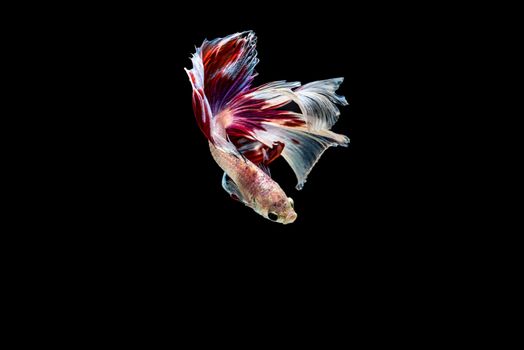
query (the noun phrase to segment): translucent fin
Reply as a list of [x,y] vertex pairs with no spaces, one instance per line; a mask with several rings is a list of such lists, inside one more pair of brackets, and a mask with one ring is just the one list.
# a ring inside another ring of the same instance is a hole
[[324,130],[329,129],[337,122],[340,112],[336,104],[339,104],[344,106],[348,104],[344,96],[337,95],[335,92],[343,81],[343,78],[333,78],[309,83],[300,87],[293,91],[296,98],[294,101],[298,104],[306,118],[308,126],[311,130]]
[[232,199],[245,203],[245,201],[236,184],[228,175],[224,172],[222,179],[222,186],[227,193],[229,194]]
[[231,109],[241,112],[245,112],[247,106],[250,113],[255,107],[268,118],[274,118],[275,113],[280,117],[278,113],[282,113],[282,110],[274,110],[286,105],[292,101],[298,105],[310,130],[329,130],[336,122],[340,114],[337,104],[344,106],[348,104],[344,96],[336,95],[336,91],[345,78],[336,78],[312,82],[302,86],[297,82],[278,81],[265,84],[251,90],[247,93],[239,96],[231,101]]
[[300,82],[276,81],[264,84],[250,90],[245,94],[237,96],[230,104],[230,108],[234,110],[238,107],[242,107],[248,105],[253,104],[254,101],[258,102],[262,101],[260,108],[264,110],[268,110],[278,108],[287,104],[292,101],[294,96],[289,96],[293,88],[297,88],[301,86]]
[[349,142],[349,138],[343,135],[337,134],[328,130],[313,131],[309,130],[305,127],[300,128],[296,127],[285,127],[273,125],[269,123],[264,123],[264,130],[258,130],[256,134],[257,139],[264,143],[283,142],[285,146],[281,154],[288,163],[296,175],[298,182],[296,186],[298,190],[302,189],[307,179],[308,175],[326,149],[332,146],[347,146]]
[[[275,153],[277,157],[282,155],[296,174],[298,182],[297,189],[301,189],[306,181],[308,175],[325,150],[332,146],[347,146],[350,140],[346,136],[334,133],[329,130],[332,125],[336,123],[340,114],[337,104],[347,105],[346,98],[335,93],[344,78],[335,78],[310,83],[300,87],[300,83],[280,81],[265,84],[233,99],[228,111],[229,122],[225,132],[236,140],[241,139],[250,140],[252,147],[247,157],[254,160],[262,158],[267,150],[272,148],[275,144],[280,145],[279,152]],[[285,106],[293,101],[298,105],[302,113],[297,113],[284,110]],[[260,166],[269,164],[262,162],[253,162]]]

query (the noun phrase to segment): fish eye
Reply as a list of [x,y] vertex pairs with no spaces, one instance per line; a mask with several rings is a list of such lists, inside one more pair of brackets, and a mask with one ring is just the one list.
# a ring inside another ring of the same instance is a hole
[[288,198],[288,200],[292,208],[294,209],[294,200],[292,198]]
[[278,219],[278,215],[274,213],[270,212],[272,213],[268,213],[268,218],[273,221],[276,221]]

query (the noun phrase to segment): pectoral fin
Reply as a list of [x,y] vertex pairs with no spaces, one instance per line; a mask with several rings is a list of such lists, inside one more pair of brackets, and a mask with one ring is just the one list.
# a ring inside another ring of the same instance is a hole
[[246,203],[238,187],[234,181],[224,172],[222,179],[222,186],[227,193],[229,193],[230,197],[235,200],[245,203]]

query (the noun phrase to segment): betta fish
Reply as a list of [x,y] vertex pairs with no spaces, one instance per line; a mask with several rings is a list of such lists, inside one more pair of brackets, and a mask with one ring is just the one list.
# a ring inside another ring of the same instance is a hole
[[[270,177],[269,165],[282,155],[298,178],[297,190],[302,189],[308,175],[326,149],[332,146],[348,146],[349,137],[329,131],[339,118],[340,112],[337,105],[347,106],[346,98],[335,93],[344,78],[335,78],[316,81],[303,85],[299,82],[275,81],[255,87],[251,85],[256,74],[254,69],[258,62],[256,47],[256,36],[252,30],[209,41],[205,40],[191,58],[193,66],[191,70],[186,69],[192,88],[193,110],[199,127],[207,139],[212,157],[224,172],[222,179],[222,187],[232,198],[241,202],[269,220],[285,224],[294,222],[297,217],[292,199],[288,197],[279,184]],[[293,102],[301,112],[292,111]]]

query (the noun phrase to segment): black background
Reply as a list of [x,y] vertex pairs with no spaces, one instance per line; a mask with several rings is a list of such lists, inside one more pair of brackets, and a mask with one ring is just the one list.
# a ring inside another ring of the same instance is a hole
[[[271,14],[249,11],[239,14],[226,11],[201,13],[194,19],[192,13],[141,12],[135,9],[130,12],[102,15],[75,36],[77,51],[69,54],[81,60],[80,79],[85,82],[83,89],[73,91],[75,111],[81,117],[72,122],[75,132],[68,135],[80,149],[71,150],[68,156],[77,166],[62,176],[68,182],[74,174],[74,189],[68,194],[74,204],[68,210],[75,224],[87,229],[86,242],[102,247],[128,246],[131,251],[142,245],[150,250],[207,251],[221,249],[245,256],[267,254],[280,258],[298,252],[302,259],[313,255],[317,260],[336,259],[338,264],[370,262],[388,251],[392,245],[400,246],[412,237],[400,233],[411,213],[403,211],[399,154],[395,149],[396,128],[401,124],[396,98],[389,97],[403,88],[390,75],[396,61],[395,38],[377,27],[372,17],[356,10],[343,13],[327,9],[298,14]],[[303,190],[295,191],[295,175],[283,160],[276,161],[272,168],[272,175],[294,201],[298,217],[295,223],[288,225],[275,224],[228,197],[220,183],[222,171],[211,158],[206,140],[196,124],[191,105],[191,87],[183,67],[191,68],[190,56],[205,38],[211,39],[244,30],[254,30],[258,38],[258,58],[256,85],[275,80],[307,82],[335,77],[346,78],[339,91],[349,101],[333,131],[350,136],[351,142],[348,148],[329,148],[311,173]],[[390,108],[397,108],[393,117]]]
[[[416,282],[411,294],[435,288],[431,281],[424,285],[422,276],[431,275],[431,269],[446,260],[448,251],[439,248],[453,246],[454,240],[438,231],[438,216],[429,220],[423,198],[433,200],[428,189],[435,185],[420,178],[426,170],[421,160],[430,157],[420,147],[428,129],[439,119],[426,115],[432,105],[417,104],[418,97],[426,93],[422,85],[411,83],[414,74],[425,80],[428,67],[416,66],[421,54],[417,48],[406,55],[398,17],[377,14],[377,9],[337,8],[328,4],[301,8],[301,12],[257,6],[234,8],[221,4],[221,12],[202,3],[202,8],[138,8],[99,9],[74,16],[57,26],[56,34],[46,37],[47,50],[37,53],[55,62],[47,68],[47,80],[61,86],[58,90],[49,89],[50,108],[41,108],[54,115],[41,119],[55,130],[45,134],[46,142],[56,144],[54,151],[44,154],[46,181],[41,185],[49,191],[38,207],[44,215],[36,224],[47,229],[35,240],[46,261],[56,260],[56,270],[65,269],[67,276],[78,276],[79,288],[95,295],[109,293],[110,286],[124,284],[124,291],[115,293],[114,300],[123,300],[128,291],[150,290],[153,304],[157,295],[167,295],[159,303],[180,292],[182,296],[173,300],[178,305],[195,296],[204,308],[228,307],[222,300],[249,299],[266,306],[273,298],[295,306],[303,314],[320,310],[341,310],[341,316],[351,315],[359,306],[370,319],[369,306],[380,305],[402,307],[395,298],[395,287],[404,295],[402,275]],[[211,39],[246,30],[255,30],[258,40],[257,84],[278,80],[307,82],[342,76],[345,80],[338,92],[349,100],[333,130],[351,137],[349,148],[329,148],[309,176],[303,191],[295,191],[296,176],[282,159],[272,166],[273,176],[295,202],[298,220],[289,226],[272,223],[227,196],[220,184],[222,172],[210,156],[207,141],[197,126],[191,104],[191,87],[183,67],[191,68],[190,56],[205,38]],[[48,41],[56,41],[57,50],[49,50]],[[85,279],[95,280],[92,293]],[[316,302],[314,311],[304,296]]]
[[[95,308],[98,298],[133,315],[143,305],[161,311],[186,306],[194,318],[216,312],[217,317],[230,314],[230,305],[246,308],[245,315],[258,305],[281,315],[283,310],[326,323],[333,330],[363,328],[379,319],[388,327],[395,325],[409,303],[421,314],[412,316],[417,321],[427,314],[427,305],[442,306],[448,296],[456,296],[456,287],[438,283],[450,276],[442,267],[451,266],[453,255],[471,251],[474,240],[456,238],[455,230],[467,229],[442,220],[447,214],[462,215],[461,203],[448,198],[435,202],[443,175],[453,179],[455,170],[442,170],[435,163],[439,156],[425,151],[423,139],[454,127],[453,107],[446,104],[449,85],[429,90],[426,83],[441,59],[435,47],[423,48],[428,39],[417,23],[402,22],[403,16],[372,3],[367,9],[348,4],[342,9],[328,3],[307,4],[288,10],[268,4],[217,4],[221,11],[201,2],[191,7],[155,8],[133,7],[77,9],[56,21],[44,16],[45,28],[54,27],[55,31],[30,31],[42,43],[27,59],[43,77],[34,85],[24,82],[45,98],[29,103],[37,106],[36,124],[43,140],[30,151],[41,158],[26,181],[44,196],[19,196],[41,215],[27,214],[19,223],[37,226],[16,236],[23,241],[23,252],[9,263],[28,263],[28,269],[43,279],[28,291],[43,291],[47,285],[66,284],[56,295],[60,299],[85,293],[74,301]],[[341,76],[346,78],[339,91],[350,101],[333,130],[351,137],[349,148],[329,148],[310,174],[303,191],[294,190],[296,178],[285,162],[279,160],[272,169],[275,178],[295,201],[298,220],[288,226],[272,223],[227,196],[220,184],[222,172],[211,158],[205,138],[197,127],[191,105],[191,87],[183,68],[191,66],[189,56],[205,37],[210,39],[249,29],[257,33],[260,63],[255,84],[283,79],[306,82]],[[457,282],[470,274],[478,260],[471,260],[457,275]],[[448,142],[445,135],[432,142],[436,149]],[[435,106],[442,102],[448,113],[435,115]],[[422,23],[428,12],[415,13]],[[276,300],[286,307],[275,311]],[[27,273],[20,274],[22,280],[31,280]],[[431,63],[422,59],[427,56],[436,57]],[[319,312],[327,316],[310,317]]]

